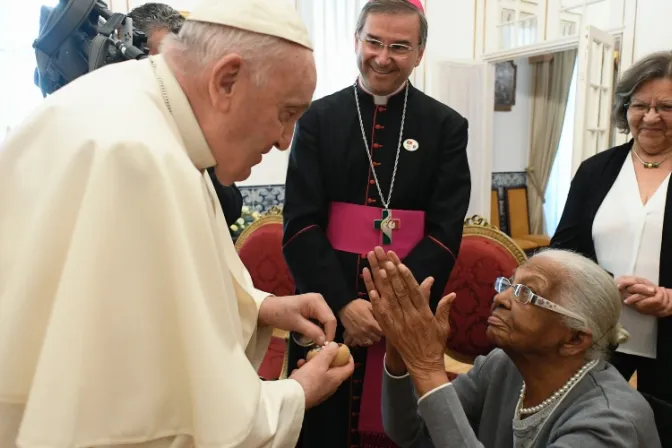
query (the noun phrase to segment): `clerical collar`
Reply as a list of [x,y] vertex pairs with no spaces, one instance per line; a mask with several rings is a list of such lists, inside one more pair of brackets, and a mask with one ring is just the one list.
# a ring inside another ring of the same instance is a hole
[[408,80],[401,85],[397,90],[390,94],[386,96],[375,95],[366,88],[361,81],[361,78],[358,78],[358,84],[361,89],[365,92],[373,97],[375,105],[379,106],[383,105],[387,105],[389,98],[393,97],[404,89]]
[[200,171],[216,165],[216,161],[201,129],[189,102],[183,90],[163,56],[151,56],[150,64],[155,63],[157,80],[162,94],[161,102],[167,102],[166,106],[173,117],[189,158]]

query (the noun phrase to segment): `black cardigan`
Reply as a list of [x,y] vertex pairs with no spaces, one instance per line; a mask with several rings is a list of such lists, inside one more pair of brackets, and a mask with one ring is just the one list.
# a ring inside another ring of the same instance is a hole
[[[626,144],[612,148],[593,156],[582,163],[574,176],[561,220],[551,243],[551,247],[573,250],[598,262],[592,237],[592,229],[595,216],[604,199],[614,183],[633,145],[632,140]],[[660,259],[659,286],[672,288],[672,185],[667,192]],[[659,374],[672,379],[672,317],[659,318],[658,333],[658,348],[657,359],[664,371]],[[665,388],[665,395],[672,397],[672,383],[669,379],[658,386]]]

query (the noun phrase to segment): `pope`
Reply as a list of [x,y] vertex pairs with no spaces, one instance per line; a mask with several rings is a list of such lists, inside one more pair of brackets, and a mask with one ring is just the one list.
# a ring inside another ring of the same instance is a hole
[[[213,167],[218,179],[228,185],[248,177],[251,169],[271,148],[288,149],[296,121],[310,105],[316,82],[314,59],[307,31],[293,7],[283,0],[204,0],[195,6],[178,35],[167,34],[158,55],[103,67],[72,82],[49,97],[0,146],[0,446],[4,448],[92,448],[295,447],[306,409],[317,406],[354,372],[352,357],[339,367],[330,367],[340,348],[334,342],[336,318],[319,293],[277,298],[256,289],[235,251],[208,169]],[[256,371],[264,356],[274,327],[299,332],[325,347],[284,381],[261,381]]]

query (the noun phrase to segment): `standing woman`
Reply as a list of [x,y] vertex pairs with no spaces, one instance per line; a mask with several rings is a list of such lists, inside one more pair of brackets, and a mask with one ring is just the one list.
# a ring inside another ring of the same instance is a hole
[[611,361],[628,380],[636,370],[638,374],[638,390],[672,404],[672,288],[672,189],[669,185],[672,168],[672,52],[666,51],[652,54],[639,61],[624,73],[616,89],[612,119],[620,131],[633,134],[630,142],[604,151],[584,161],[574,177],[561,221],[551,244],[555,248],[571,249],[593,259],[615,277],[623,296],[625,305],[621,314],[621,323],[631,335],[630,340],[616,349]]

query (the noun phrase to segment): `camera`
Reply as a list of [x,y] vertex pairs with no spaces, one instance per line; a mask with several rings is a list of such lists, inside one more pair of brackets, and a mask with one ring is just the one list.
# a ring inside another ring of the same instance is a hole
[[148,56],[147,35],[133,27],[132,19],[124,14],[111,12],[104,0],[59,0],[58,6],[41,8],[39,34],[33,45],[36,55],[37,66],[34,77],[35,84],[41,89],[43,96],[51,94],[80,76],[106,65],[132,59],[142,59]]

